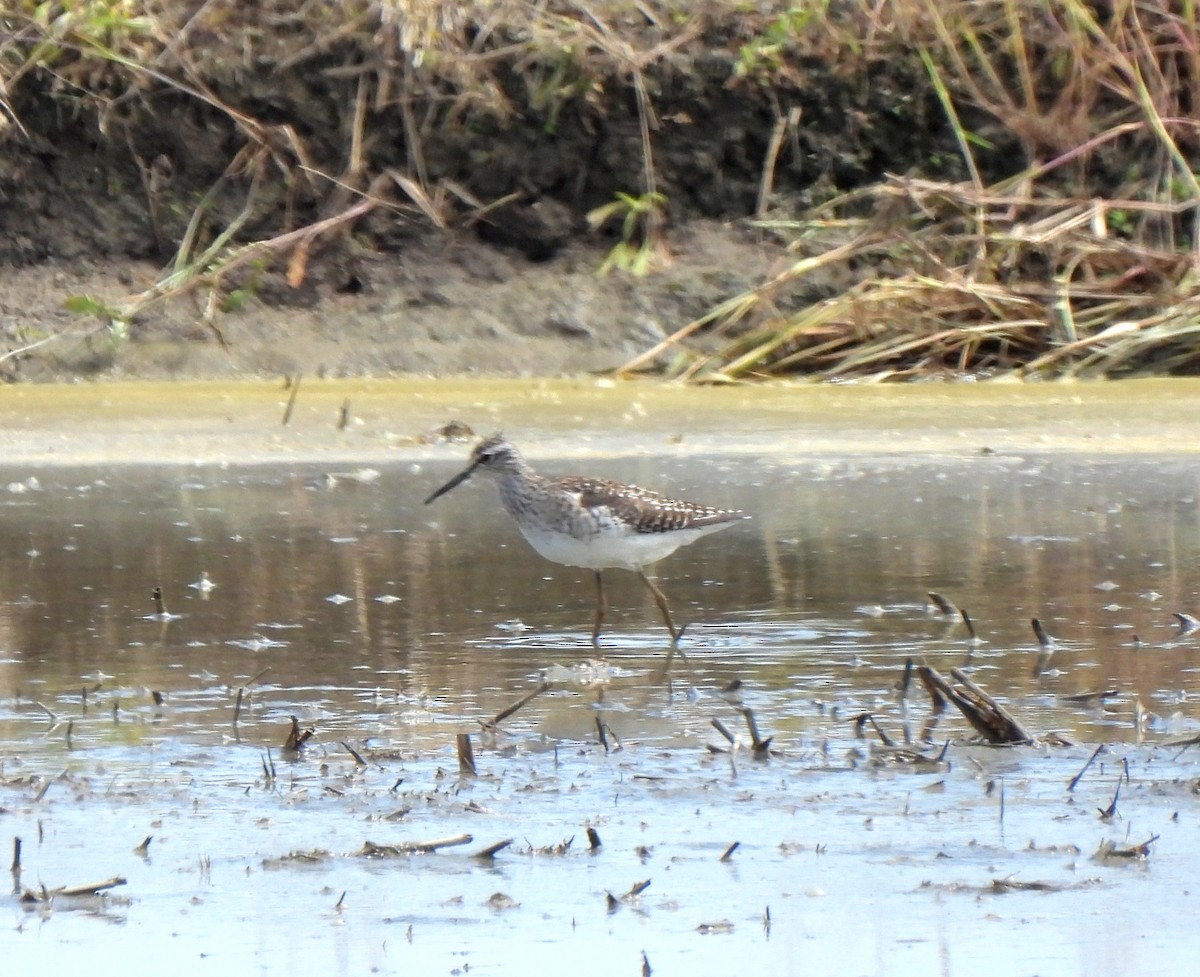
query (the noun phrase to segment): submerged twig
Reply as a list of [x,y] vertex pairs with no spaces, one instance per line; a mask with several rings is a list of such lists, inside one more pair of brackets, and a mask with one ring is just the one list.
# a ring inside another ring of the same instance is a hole
[[1115,842],[1107,839],[1102,842],[1093,856],[1095,860],[1118,859],[1143,859],[1149,856],[1152,844],[1158,840],[1160,836],[1155,834],[1142,843],[1130,846],[1120,846]]
[[474,854],[476,858],[484,860],[490,860],[494,858],[497,853],[510,846],[514,840],[513,838],[507,838],[493,844]]
[[428,841],[406,842],[394,845],[382,845],[366,840],[358,854],[364,857],[394,857],[407,855],[432,853],[444,848],[469,844],[474,840],[471,834],[462,834]]
[[37,892],[26,890],[21,894],[21,901],[27,903],[47,903],[57,897],[77,897],[98,895],[110,889],[128,884],[124,877],[115,876],[98,882],[65,886],[48,889],[44,887]]

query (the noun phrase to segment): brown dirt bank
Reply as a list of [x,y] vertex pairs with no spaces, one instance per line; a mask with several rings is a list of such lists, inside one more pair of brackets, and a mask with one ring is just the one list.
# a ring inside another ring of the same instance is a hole
[[[611,369],[701,316],[723,330],[718,338],[694,331],[691,360],[670,351],[646,364],[729,379],[781,372],[885,377],[945,371],[990,376],[1030,362],[1050,376],[1092,359],[1094,335],[1120,370],[1196,372],[1189,285],[1191,214],[1163,188],[1181,186],[1199,196],[1189,107],[1200,95],[1200,58],[1185,58],[1178,38],[1200,38],[1197,22],[1170,8],[1032,4],[1018,18],[1005,0],[942,9],[932,1],[755,4],[354,0],[318,4],[116,0],[77,4],[12,0],[0,13],[0,374],[7,379],[209,377],[305,372],[355,376],[400,372],[543,374]],[[653,266],[654,275],[595,274],[610,260]],[[716,342],[723,362],[696,362]]]
[[152,263],[125,258],[84,258],[5,270],[0,299],[0,330],[11,350],[53,335],[57,339],[0,363],[8,380],[223,378],[291,374],[357,377],[396,373],[524,375],[558,375],[612,370],[730,293],[751,286],[769,267],[781,249],[733,227],[698,220],[672,233],[672,266],[650,279],[596,275],[604,250],[583,242],[571,245],[549,262],[532,262],[521,254],[449,232],[430,232],[422,246],[394,254],[358,255],[354,273],[363,286],[351,293],[341,286],[337,266],[319,266],[303,289],[290,289],[281,280],[268,284],[239,311],[222,315],[213,329],[203,323],[203,302],[192,295],[135,318],[123,336],[69,311],[63,303],[71,295],[92,295],[111,303],[151,285],[160,269]]
[[[770,273],[783,249],[772,236],[735,226],[762,206],[781,211],[934,158],[957,170],[951,135],[928,87],[914,98],[915,60],[891,57],[905,39],[873,28],[867,7],[701,4],[361,2],[319,4],[104,0],[87,8],[16,3],[1,41],[0,156],[0,334],[10,353],[0,365],[9,380],[75,377],[201,377],[303,371],[356,375],[409,371],[549,374],[612,368]],[[612,247],[623,242],[671,255],[665,271],[648,278],[594,274]],[[585,217],[621,194],[658,204],[622,232],[620,212],[597,234]],[[240,244],[270,240],[332,217],[330,232],[230,261]],[[163,287],[172,262],[190,273],[182,301],[143,301]],[[115,329],[61,306],[72,295],[98,299],[84,310],[129,319]],[[359,217],[338,219],[362,201],[374,201]],[[223,249],[204,251],[232,229]],[[767,168],[773,191],[760,199]]]

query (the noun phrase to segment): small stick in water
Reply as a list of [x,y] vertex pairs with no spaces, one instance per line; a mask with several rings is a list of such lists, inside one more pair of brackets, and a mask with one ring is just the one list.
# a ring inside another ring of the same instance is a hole
[[99,882],[62,887],[50,891],[52,896],[66,896],[70,897],[77,896],[94,895],[106,890],[126,884],[126,879],[122,877],[114,877]]
[[365,857],[394,857],[415,854],[426,854],[435,852],[442,848],[471,844],[474,837],[470,834],[462,834],[444,838],[426,841],[406,842],[396,845],[387,845],[377,844],[368,840],[364,842],[363,848],[357,853]]
[[927,595],[935,606],[939,613],[949,616],[954,614],[956,610],[955,606],[942,595],[935,592],[928,592]]
[[1031,623],[1035,636],[1042,647],[1047,649],[1051,648],[1055,645],[1055,641],[1044,628],[1039,618],[1032,618]]
[[1101,820],[1108,821],[1116,817],[1117,813],[1117,804],[1121,788],[1121,780],[1119,777],[1116,787],[1113,798],[1109,806],[1104,809],[1098,809]]
[[742,712],[746,720],[752,740],[752,751],[755,756],[761,758],[769,756],[769,748],[772,737],[762,740],[752,710],[747,707],[743,707]]
[[337,430],[342,431],[346,429],[350,421],[350,402],[348,398],[343,401],[340,410],[337,425]]
[[300,387],[301,376],[298,372],[294,377],[287,378],[291,391],[289,397],[282,419],[282,426],[287,426],[291,418]]
[[285,741],[284,750],[300,750],[314,734],[314,730],[312,728],[301,730],[296,716],[291,716],[291,727],[288,735]]
[[601,717],[597,715],[595,720],[599,741],[603,747],[606,753],[610,753],[610,749],[607,738],[607,728]]
[[1105,751],[1105,746],[1101,743],[1095,750],[1078,773],[1071,780],[1068,784],[1068,791],[1072,793],[1086,772],[1097,758],[1101,752]]
[[973,643],[978,641],[977,635],[971,618],[965,610],[961,610],[960,613],[961,618],[967,629],[968,633],[968,641]]
[[727,847],[727,848],[720,857],[719,861],[724,862],[730,861],[733,854],[740,846],[740,842],[736,841]]
[[476,854],[475,857],[480,859],[489,860],[493,859],[498,852],[506,848],[512,844],[514,839],[508,838],[487,847]]
[[460,733],[456,735],[459,771],[461,775],[477,776],[470,733]]
[[551,683],[543,681],[539,686],[524,696],[519,701],[503,710],[490,720],[480,724],[486,729],[495,729],[504,720],[514,714],[533,699],[547,691],[551,688]]
[[720,719],[714,717],[711,721],[711,725],[731,744],[735,744],[735,737],[721,721]]

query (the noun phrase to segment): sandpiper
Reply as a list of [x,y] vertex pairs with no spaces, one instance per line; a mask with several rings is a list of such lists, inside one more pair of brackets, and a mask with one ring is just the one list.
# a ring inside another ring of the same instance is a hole
[[545,477],[538,474],[504,436],[495,434],[474,447],[468,467],[424,500],[427,505],[480,471],[498,480],[503,507],[512,516],[525,538],[540,555],[556,563],[594,570],[597,589],[597,604],[591,643],[597,647],[607,604],[601,570],[620,567],[637,572],[651,592],[667,626],[674,649],[683,631],[674,626],[665,596],[646,574],[644,568],[666,557],[680,547],[747,517],[741,512],[670,499],[642,487],[584,476]]

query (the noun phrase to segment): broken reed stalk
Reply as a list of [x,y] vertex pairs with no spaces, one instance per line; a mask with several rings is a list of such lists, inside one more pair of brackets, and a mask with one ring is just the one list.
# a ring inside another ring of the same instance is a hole
[[474,857],[483,860],[489,860],[494,859],[495,855],[512,844],[514,840],[513,838],[507,838],[493,844],[476,853]]
[[978,641],[977,636],[973,622],[966,610],[961,610],[960,613],[961,618],[968,632],[968,641],[973,642]]
[[301,730],[297,718],[292,715],[290,729],[285,741],[284,749],[290,751],[297,751],[301,749],[315,733],[312,728]]
[[406,842],[395,845],[381,845],[366,840],[358,854],[364,857],[392,857],[408,855],[433,853],[443,848],[460,846],[469,844],[474,840],[471,834],[462,834],[428,841]]
[[651,880],[646,880],[635,882],[627,892],[618,897],[614,896],[611,892],[606,892],[606,900],[607,906],[610,912],[615,911],[621,904],[630,902],[634,900],[651,885]]
[[981,705],[986,707],[986,715],[994,715],[998,733],[1002,736],[1004,742],[1019,743],[1030,743],[1035,738],[1028,733],[1012,715],[992,697],[972,681],[960,667],[951,670],[951,675],[976,697]]
[[935,606],[939,613],[948,616],[953,615],[956,609],[952,603],[939,593],[935,592],[927,592],[927,596]]
[[1031,619],[1031,626],[1037,641],[1042,648],[1049,649],[1053,647],[1055,643],[1054,640],[1045,629],[1040,619],[1035,617]]
[[496,729],[501,722],[514,714],[535,698],[551,689],[551,682],[543,681],[539,686],[524,696],[518,701],[500,712],[490,720],[480,722],[485,729]]
[[932,670],[921,666],[918,670],[918,675],[930,696],[932,703],[932,711],[935,716],[943,713],[947,706],[947,698],[943,693],[939,684],[932,677]]
[[298,373],[288,379],[290,389],[290,393],[282,418],[281,426],[287,426],[292,416],[299,391],[301,382],[301,375]]
[[710,721],[711,724],[732,746],[736,741],[734,734],[723,724],[719,718],[714,717]]
[[[613,734],[611,729],[601,716],[597,715],[595,720],[598,738],[606,753],[610,753],[615,749],[620,749],[620,740]],[[617,741],[615,747],[610,747],[609,740],[610,733]]]
[[867,713],[865,717],[877,734],[884,745],[889,748],[897,748],[897,744],[893,741],[879,725],[873,714]]
[[1027,744],[1033,742],[1033,737],[1001,706],[990,696],[969,679],[961,669],[952,669],[951,674],[964,688],[960,689],[953,686],[934,669],[929,666],[921,666],[920,674],[927,689],[936,689],[940,696],[953,703],[976,730],[989,742],[997,744]]
[[103,880],[99,882],[58,887],[51,889],[43,889],[37,893],[27,890],[22,894],[21,901],[28,903],[47,903],[58,897],[76,897],[97,895],[110,889],[127,884],[127,879],[118,876]]
[[265,782],[265,786],[271,786],[277,780],[277,773],[269,746],[261,759]]
[[1079,772],[1068,783],[1068,791],[1073,792],[1084,775],[1097,758],[1106,748],[1104,744],[1099,744]]
[[1101,820],[1111,820],[1117,816],[1117,805],[1121,789],[1121,779],[1119,778],[1117,782],[1113,797],[1110,805],[1106,808],[1098,810]]
[[470,733],[458,733],[456,739],[459,773],[463,776],[477,776],[476,767]]
[[760,735],[755,718],[752,711],[749,707],[742,707],[741,711],[746,721],[752,744],[752,751],[755,757],[763,758],[769,755],[769,748],[773,736],[763,740]]

